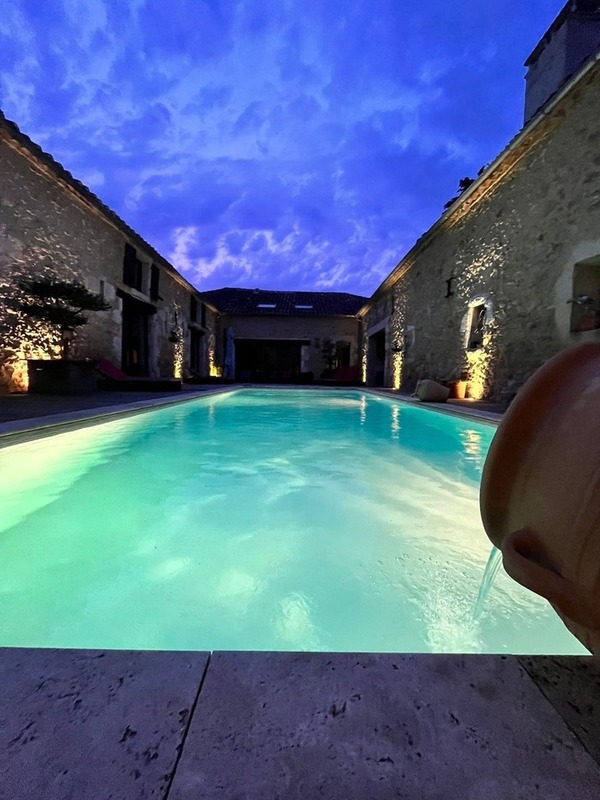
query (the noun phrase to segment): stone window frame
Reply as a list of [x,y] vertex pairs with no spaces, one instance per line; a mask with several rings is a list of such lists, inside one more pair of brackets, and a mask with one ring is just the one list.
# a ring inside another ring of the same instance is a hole
[[579,334],[583,332],[596,330],[600,329],[600,255],[579,261],[573,265],[572,284],[572,296],[568,301],[571,305],[569,328],[571,334]]
[[[125,248],[123,272],[121,278],[123,285],[146,297],[150,297],[152,261],[143,251],[135,247],[128,242],[125,242]],[[129,250],[129,275],[127,264]]]
[[[461,332],[463,339],[463,348],[468,352],[473,352],[485,348],[485,336],[486,330],[493,319],[494,313],[494,305],[490,295],[486,293],[480,293],[471,297],[467,303],[467,310],[463,317],[461,325]],[[484,307],[484,313],[482,323],[481,343],[474,346],[470,346],[470,342],[472,338],[473,317],[476,309],[482,306]]]
[[141,264],[141,293],[150,299],[151,270],[153,261],[141,251],[138,251],[138,259]]

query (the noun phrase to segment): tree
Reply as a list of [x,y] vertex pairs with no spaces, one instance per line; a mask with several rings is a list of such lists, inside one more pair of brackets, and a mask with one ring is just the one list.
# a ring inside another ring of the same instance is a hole
[[42,278],[19,279],[16,283],[21,295],[14,304],[15,308],[28,316],[42,321],[60,330],[62,358],[69,358],[70,335],[75,329],[88,323],[88,318],[83,311],[103,311],[112,308],[100,295],[90,291],[79,281],[65,281],[54,277]]

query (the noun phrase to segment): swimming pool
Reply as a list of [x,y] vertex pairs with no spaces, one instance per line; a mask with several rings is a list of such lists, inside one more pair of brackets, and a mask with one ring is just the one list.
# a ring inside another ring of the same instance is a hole
[[253,390],[244,388],[0,449],[0,645],[51,647],[446,652],[585,653],[544,602],[499,573],[482,608],[474,608],[490,547],[480,524],[477,486],[494,427],[357,390]]

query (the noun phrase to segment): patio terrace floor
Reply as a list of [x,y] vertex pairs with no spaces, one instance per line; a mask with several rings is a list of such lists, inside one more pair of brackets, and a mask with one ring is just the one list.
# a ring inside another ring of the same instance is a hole
[[426,655],[214,652],[149,652],[0,649],[0,799],[5,800],[131,800],[135,798],[197,800],[201,798],[300,799],[323,797],[337,800],[390,798],[456,800],[597,800],[600,794],[600,667],[593,659],[573,658]]

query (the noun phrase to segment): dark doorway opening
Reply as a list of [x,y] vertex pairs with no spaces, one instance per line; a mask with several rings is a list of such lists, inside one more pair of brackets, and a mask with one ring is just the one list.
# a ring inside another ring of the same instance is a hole
[[351,346],[349,342],[341,341],[336,341],[336,367],[346,367],[350,366]]
[[122,372],[132,376],[147,376],[149,372],[149,318],[155,311],[154,307],[122,294]]
[[371,386],[384,386],[385,376],[385,365],[386,337],[385,328],[381,330],[369,337],[368,350],[367,373],[367,383]]
[[301,347],[310,343],[306,341],[272,340],[253,340],[236,338],[236,376],[238,380],[258,382],[287,383],[300,381],[301,367]]
[[200,376],[204,376],[204,331],[201,331],[195,328],[190,328],[190,356],[189,367],[191,372],[195,375]]

